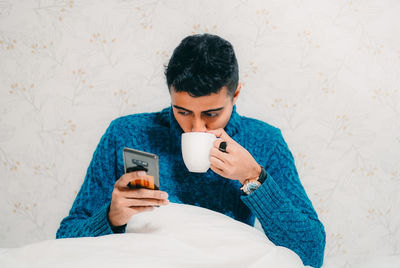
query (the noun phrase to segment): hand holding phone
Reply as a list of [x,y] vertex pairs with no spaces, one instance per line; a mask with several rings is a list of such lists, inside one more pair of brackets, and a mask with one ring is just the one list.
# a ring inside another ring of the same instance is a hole
[[151,210],[156,206],[166,205],[169,204],[168,196],[167,192],[159,191],[160,187],[159,178],[158,159],[157,155],[129,148],[123,148],[124,174],[118,179],[114,186],[110,208],[108,215],[108,219],[113,226],[121,226],[127,223],[131,217],[135,214]]
[[109,222],[114,226],[121,226],[127,223],[132,216],[141,212],[153,210],[155,206],[160,206],[169,204],[168,195],[166,192],[144,188],[136,188],[130,189],[128,185],[130,182],[138,179],[142,179],[146,175],[145,171],[134,171],[122,175],[116,182],[112,194],[110,209],[108,215]]

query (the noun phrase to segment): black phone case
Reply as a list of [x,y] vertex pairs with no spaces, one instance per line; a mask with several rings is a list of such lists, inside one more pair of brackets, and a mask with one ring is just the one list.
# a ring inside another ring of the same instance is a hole
[[124,169],[125,173],[133,172],[138,171],[145,171],[147,174],[146,179],[143,179],[132,181],[128,184],[128,188],[146,188],[150,189],[159,190],[160,188],[159,176],[158,161],[158,156],[154,154],[133,149],[129,148],[124,148],[123,151]]

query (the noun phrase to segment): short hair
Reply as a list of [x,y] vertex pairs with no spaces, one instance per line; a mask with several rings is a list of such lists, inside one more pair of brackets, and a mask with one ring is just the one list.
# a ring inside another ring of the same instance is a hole
[[218,93],[225,85],[228,89],[228,93],[232,98],[237,88],[239,76],[238,71],[238,63],[231,43],[224,39],[216,35],[206,34],[197,34],[186,37],[182,40],[178,47],[175,48],[167,66],[165,68],[165,73],[169,91],[172,85],[176,92],[186,92],[193,97],[207,96],[213,93]]

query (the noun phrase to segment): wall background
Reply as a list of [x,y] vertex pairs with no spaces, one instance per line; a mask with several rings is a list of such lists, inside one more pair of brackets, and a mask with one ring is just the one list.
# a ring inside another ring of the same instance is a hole
[[369,255],[400,255],[400,47],[400,1],[353,1],[279,0],[273,1],[182,1],[176,0],[140,1],[130,0],[84,1],[44,0],[40,1],[8,0],[0,3],[0,247],[14,247],[54,237],[60,221],[66,216],[79,189],[95,147],[111,120],[119,116],[133,113],[157,111],[170,104],[162,68],[182,38],[193,33],[215,33],[231,41],[235,48],[240,68],[240,79],[244,86],[237,105],[239,113],[261,119],[281,129],[295,157],[301,179],[326,229],[327,242],[325,263],[341,266],[353,265]]

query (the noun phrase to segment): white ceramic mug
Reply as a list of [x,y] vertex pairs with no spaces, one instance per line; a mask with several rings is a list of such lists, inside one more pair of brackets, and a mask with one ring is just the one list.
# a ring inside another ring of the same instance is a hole
[[185,164],[189,171],[192,172],[202,173],[207,172],[210,166],[209,158],[210,156],[210,151],[213,146],[214,141],[217,139],[215,135],[210,133],[202,132],[187,132],[182,134],[181,140],[182,156]]

